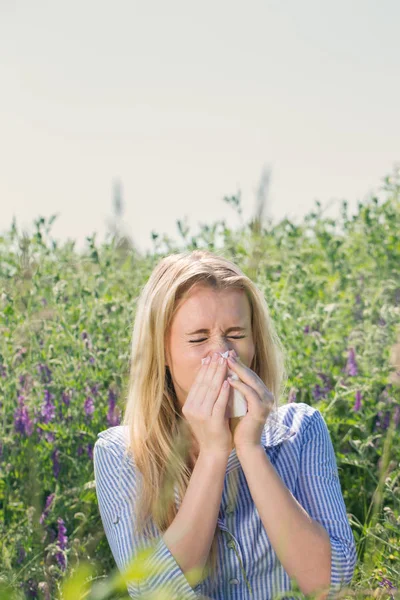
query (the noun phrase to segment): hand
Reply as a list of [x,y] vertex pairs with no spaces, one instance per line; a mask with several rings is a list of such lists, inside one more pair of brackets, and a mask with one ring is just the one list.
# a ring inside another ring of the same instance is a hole
[[261,435],[267,419],[274,405],[274,397],[256,373],[242,363],[237,356],[235,361],[231,355],[228,359],[228,365],[231,370],[237,374],[240,380],[229,380],[230,385],[234,388],[238,389],[244,396],[247,402],[248,407],[248,411],[244,417],[241,417],[234,430],[234,443],[237,453],[244,448],[260,446]]
[[188,422],[198,443],[200,453],[216,454],[230,454],[232,447],[232,434],[229,427],[229,418],[225,416],[230,392],[229,384],[223,387],[227,374],[227,364],[226,359],[222,359],[222,364],[218,360],[222,358],[219,353],[214,353],[213,357],[205,357],[213,360],[202,365],[190,390],[182,409],[182,413]]

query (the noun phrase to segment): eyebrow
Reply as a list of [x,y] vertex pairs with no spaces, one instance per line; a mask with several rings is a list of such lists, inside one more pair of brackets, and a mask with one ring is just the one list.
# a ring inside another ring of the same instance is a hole
[[[229,328],[226,330],[226,333],[228,333],[232,331],[246,331],[246,328],[238,326],[234,326]],[[209,333],[209,329],[208,329],[202,328],[204,329],[199,329],[190,333],[185,334],[188,336],[189,336],[201,333]]]

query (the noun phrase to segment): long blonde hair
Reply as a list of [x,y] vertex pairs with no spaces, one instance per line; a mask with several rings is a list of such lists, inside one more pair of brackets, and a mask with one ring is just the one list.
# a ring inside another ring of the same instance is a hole
[[[129,451],[141,475],[142,485],[135,503],[135,531],[142,535],[150,518],[160,531],[165,532],[177,514],[173,487],[176,483],[181,502],[185,494],[191,475],[188,459],[190,430],[186,420],[181,413],[169,370],[165,363],[165,352],[169,331],[176,312],[194,285],[205,284],[216,290],[227,289],[242,289],[250,302],[252,332],[255,349],[254,359],[250,367],[273,393],[275,398],[274,412],[278,407],[277,400],[283,391],[286,380],[285,358],[284,351],[270,316],[268,307],[263,295],[254,283],[233,263],[224,257],[205,250],[197,250],[168,255],[161,260],[153,270],[138,299],[132,338],[130,372],[125,411],[122,424],[127,426],[129,437]],[[216,581],[218,566],[218,529],[217,525],[205,570]]]

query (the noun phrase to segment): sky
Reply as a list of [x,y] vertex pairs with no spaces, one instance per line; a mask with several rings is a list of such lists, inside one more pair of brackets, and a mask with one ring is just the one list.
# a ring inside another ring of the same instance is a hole
[[400,4],[397,0],[338,0],[329,3],[312,0],[183,1],[89,0],[48,1],[0,0],[0,233],[9,229],[14,216],[19,228],[32,231],[34,219],[58,213],[51,235],[61,240],[75,239],[82,248],[86,237],[97,231],[97,240],[103,239],[113,212],[113,189],[119,180],[123,197],[125,229],[140,250],[152,249],[151,230],[178,239],[176,220],[187,218],[192,236],[202,224],[224,218],[231,228],[239,225],[238,215],[222,199],[240,191],[245,221],[255,213],[257,188],[264,168],[271,170],[266,216],[276,222],[287,217],[297,222],[320,201],[329,216],[339,215],[341,202],[347,199],[350,213],[357,211],[357,203],[380,191],[383,179],[400,160],[400,38],[398,31]]

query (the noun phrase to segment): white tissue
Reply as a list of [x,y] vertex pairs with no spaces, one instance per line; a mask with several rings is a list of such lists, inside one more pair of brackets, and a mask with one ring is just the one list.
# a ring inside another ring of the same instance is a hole
[[[232,418],[245,416],[247,412],[247,402],[245,398],[241,392],[236,389],[232,388],[233,394],[233,402],[231,399],[228,401],[227,412],[227,417]],[[235,380],[239,380],[238,375],[228,368],[228,376]],[[226,353],[220,353],[221,356],[228,359],[229,351],[224,352]]]

